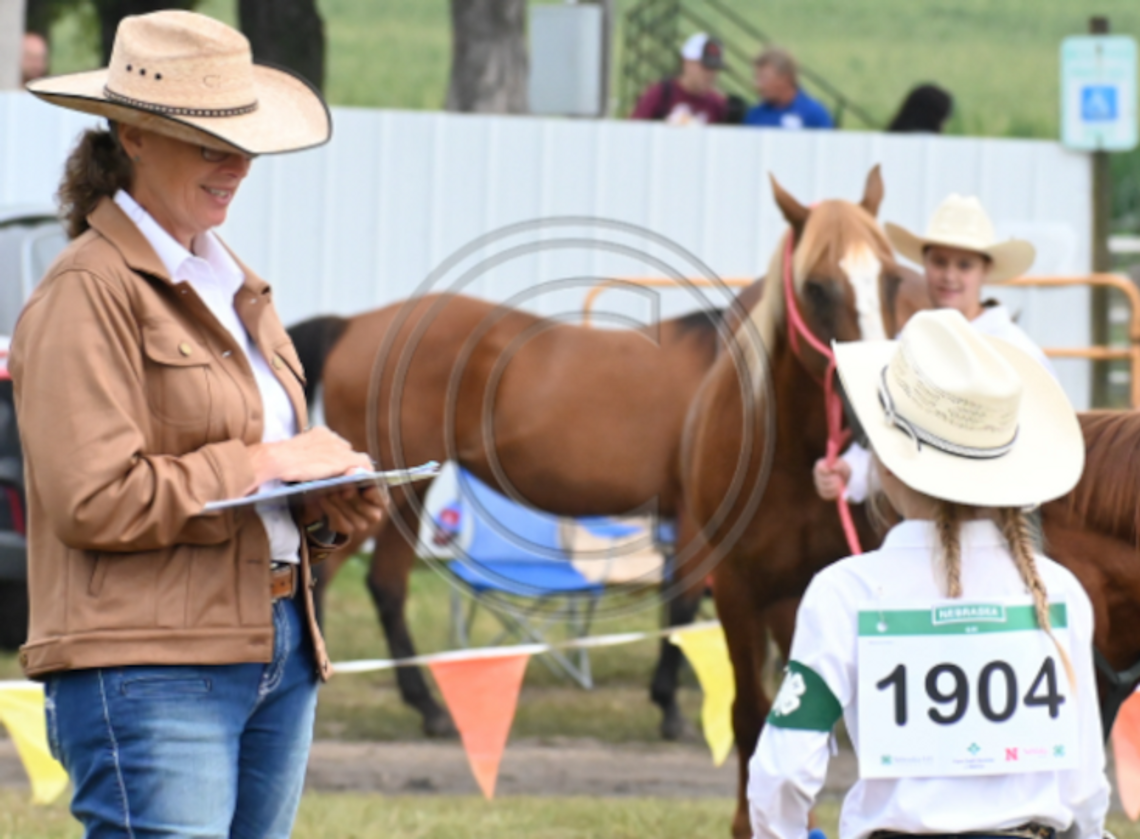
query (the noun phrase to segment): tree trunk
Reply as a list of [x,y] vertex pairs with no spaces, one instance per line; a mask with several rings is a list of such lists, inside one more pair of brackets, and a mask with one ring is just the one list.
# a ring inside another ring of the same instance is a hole
[[451,111],[487,113],[527,113],[528,61],[525,40],[526,0],[451,0],[453,35],[453,58],[446,108]]
[[144,14],[169,8],[190,9],[195,5],[196,0],[93,0],[100,20],[102,61],[104,67],[109,63],[115,35],[119,23],[126,16]]
[[319,90],[323,90],[325,71],[325,38],[323,22],[314,0],[239,0],[238,6],[241,29],[251,42],[255,61],[284,67],[302,76]]

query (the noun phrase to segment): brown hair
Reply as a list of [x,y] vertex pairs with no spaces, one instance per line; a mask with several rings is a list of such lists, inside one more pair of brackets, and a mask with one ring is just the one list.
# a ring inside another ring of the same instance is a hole
[[770,47],[761,52],[754,61],[754,65],[758,68],[768,66],[785,77],[789,78],[793,85],[798,87],[798,69],[796,60],[790,52],[782,48],[776,47]]
[[[1047,591],[1038,571],[1036,557],[1039,538],[1028,515],[1019,508],[1006,507],[995,510],[997,520],[1020,576],[1032,595],[1038,625],[1052,640],[1062,661],[1070,685],[1075,686],[1075,675],[1069,656],[1052,632]],[[961,569],[960,524],[969,508],[943,500],[936,499],[935,523],[939,538],[946,577],[947,595],[953,599],[962,596]]]
[[102,198],[111,197],[120,189],[129,189],[132,178],[132,166],[117,137],[115,124],[111,122],[106,129],[89,129],[84,132],[65,163],[64,174],[57,196],[61,213],[69,238],[76,238],[89,228],[87,218]]

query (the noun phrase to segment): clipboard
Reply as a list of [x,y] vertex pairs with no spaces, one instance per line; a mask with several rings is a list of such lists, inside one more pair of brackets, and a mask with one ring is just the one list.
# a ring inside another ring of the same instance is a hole
[[209,502],[203,507],[203,512],[208,513],[258,504],[271,501],[298,500],[305,495],[317,495],[347,487],[386,484],[389,488],[435,477],[439,474],[441,466],[437,461],[430,461],[419,466],[404,470],[376,471],[365,471],[313,481],[286,484],[242,497]]

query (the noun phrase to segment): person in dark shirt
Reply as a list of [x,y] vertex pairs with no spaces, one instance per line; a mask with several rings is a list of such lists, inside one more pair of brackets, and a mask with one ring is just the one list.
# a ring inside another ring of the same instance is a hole
[[676,125],[721,123],[725,121],[726,99],[716,88],[718,73],[724,67],[723,46],[719,40],[704,33],[696,33],[687,40],[681,50],[682,65],[679,76],[655,83],[643,93],[632,114],[633,119],[660,120]]
[[778,48],[767,48],[754,62],[756,86],[761,102],[749,110],[745,116],[744,124],[750,126],[792,129],[811,128],[829,129],[834,127],[833,120],[825,107],[807,94],[799,87],[796,61],[789,51]]
[[923,84],[917,86],[910,91],[887,128],[887,132],[918,133],[942,133],[943,128],[952,111],[953,101],[951,94],[945,90],[933,84]]

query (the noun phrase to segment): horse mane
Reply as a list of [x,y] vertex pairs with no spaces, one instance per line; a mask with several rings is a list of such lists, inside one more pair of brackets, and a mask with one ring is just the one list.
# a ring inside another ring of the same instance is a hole
[[[824,201],[812,208],[793,255],[793,284],[798,294],[810,272],[822,266],[830,273],[842,274],[839,264],[848,253],[859,247],[869,247],[877,259],[885,266],[894,264],[893,251],[876,219],[862,207],[850,202],[836,199]],[[781,238],[771,258],[762,296],[749,314],[749,322],[763,347],[756,347],[752,336],[742,335],[750,324],[743,324],[737,333],[756,382],[763,381],[766,358],[775,348],[778,334],[786,319],[786,304],[783,281],[785,237]]]
[[1140,503],[1137,492],[1137,477],[1140,473],[1140,413],[1115,411],[1093,411],[1080,414],[1079,419],[1085,437],[1086,461],[1081,479],[1066,500],[1071,513],[1090,527],[1140,547]]

